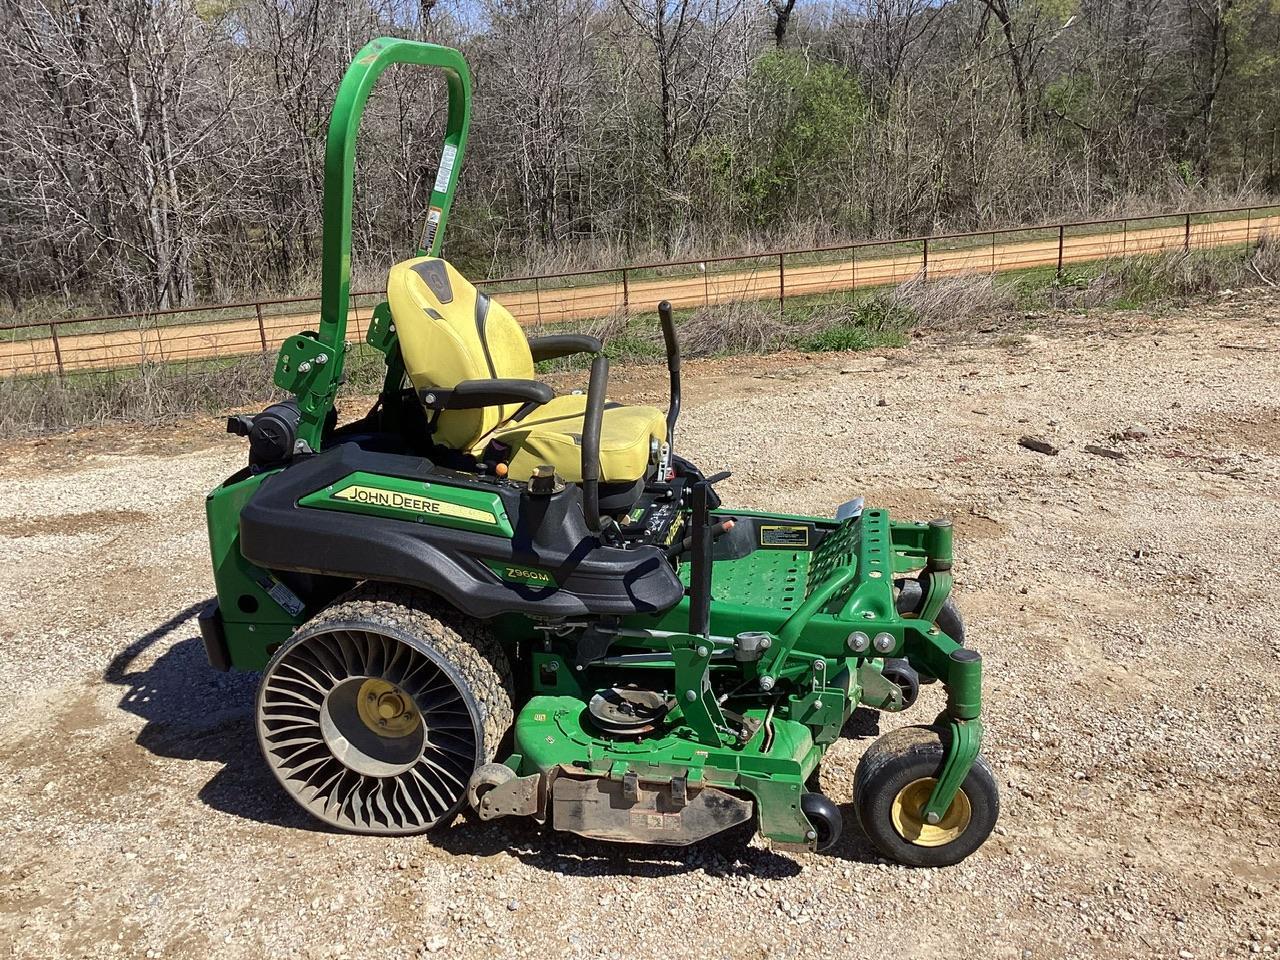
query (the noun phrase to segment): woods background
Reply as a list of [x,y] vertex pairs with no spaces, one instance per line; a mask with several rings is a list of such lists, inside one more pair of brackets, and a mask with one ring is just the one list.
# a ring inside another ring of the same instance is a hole
[[[339,0],[0,0],[0,283],[9,311],[131,310],[316,288],[324,131],[336,85],[356,50],[374,35],[395,34],[459,46],[472,66],[476,84],[472,130],[446,246],[452,260],[478,275],[797,244],[1238,202],[1276,191],[1280,99],[1280,4],[1275,0],[824,0]],[[412,248],[437,162],[446,97],[438,77],[393,70],[374,93],[362,132],[353,257],[368,286]]]

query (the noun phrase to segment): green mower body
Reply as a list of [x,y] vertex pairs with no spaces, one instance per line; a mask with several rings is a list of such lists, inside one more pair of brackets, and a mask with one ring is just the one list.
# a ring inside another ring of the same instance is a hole
[[[947,709],[929,726],[897,731],[866,751],[855,788],[856,815],[882,854],[925,866],[956,862],[981,845],[999,812],[994,781],[980,757],[981,657],[966,646],[951,594],[952,530],[948,521],[908,522],[850,500],[831,518],[769,514],[721,505],[711,478],[663,445],[642,481],[616,489],[600,482],[599,433],[608,363],[597,354],[585,406],[580,483],[566,483],[549,467],[517,481],[497,465],[434,445],[420,395],[409,389],[389,311],[379,307],[367,339],[387,356],[386,386],[370,413],[339,428],[333,408],[346,348],[352,158],[360,110],[377,73],[396,61],[441,67],[450,80],[449,136],[419,254],[438,251],[465,144],[470,85],[457,52],[407,41],[377,40],[359,54],[340,90],[329,132],[322,329],[290,337],[281,350],[275,381],[296,399],[228,424],[250,439],[250,464],[209,494],[206,509],[218,600],[200,618],[210,662],[219,669],[264,670],[256,723],[265,758],[293,799],[331,826],[369,833],[415,833],[445,824],[466,805],[484,820],[523,815],[590,838],[684,845],[748,822],[774,843],[810,849],[831,847],[841,834],[841,810],[820,792],[820,764],[858,707],[895,713],[914,705],[920,682],[942,681]],[[670,310],[662,316],[672,382],[667,439],[673,444],[679,405],[679,352]]]

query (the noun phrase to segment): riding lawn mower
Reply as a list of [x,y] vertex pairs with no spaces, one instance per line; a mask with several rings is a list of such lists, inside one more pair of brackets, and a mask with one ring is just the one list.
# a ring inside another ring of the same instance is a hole
[[[829,518],[768,513],[722,505],[715,488],[728,474],[707,475],[675,449],[681,394],[680,351],[670,304],[658,306],[671,388],[667,410],[617,403],[607,397],[609,364],[599,339],[574,332],[527,337],[512,315],[439,256],[467,137],[472,89],[467,64],[455,49],[397,39],[377,39],[360,51],[338,89],[326,149],[320,330],[290,335],[279,350],[274,383],[294,397],[253,416],[231,416],[227,430],[248,437],[248,465],[208,494],[207,517],[217,597],[199,623],[211,666],[262,672],[254,717],[263,757],[288,795],[331,829],[399,836],[445,827],[467,806],[482,820],[527,816],[556,830],[602,840],[683,846],[748,823],[777,848],[824,851],[842,834],[841,808],[821,792],[820,765],[858,707],[897,713],[914,705],[921,683],[941,681],[946,709],[930,724],[899,728],[870,744],[857,766],[852,807],[868,839],[885,858],[915,866],[952,865],[977,849],[995,826],[999,804],[994,776],[979,755],[982,663],[951,599],[953,530],[949,521],[906,522],[852,498]],[[385,356],[385,384],[369,413],[338,427],[335,403],[346,361],[354,154],[361,113],[377,77],[392,63],[438,68],[447,80],[449,109],[440,165],[416,255],[390,269],[386,300],[374,310],[365,341]],[[559,394],[535,377],[537,363],[577,355],[591,366],[586,390]]]

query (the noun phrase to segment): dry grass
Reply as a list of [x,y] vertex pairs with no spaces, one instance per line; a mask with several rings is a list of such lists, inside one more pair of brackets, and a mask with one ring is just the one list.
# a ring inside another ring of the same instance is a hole
[[913,315],[916,326],[937,327],[951,327],[973,320],[1014,311],[1018,306],[1016,293],[1008,283],[1000,283],[995,276],[986,274],[972,274],[928,280],[918,275],[897,286],[887,297],[894,306]]
[[1271,232],[1265,232],[1259,237],[1247,265],[1256,278],[1273,287],[1280,285],[1280,237]]
[[680,337],[683,354],[693,357],[738,354],[768,353],[785,345],[791,330],[780,318],[776,305],[757,302],[732,302],[709,307],[700,308],[680,326]]
[[1068,274],[1048,286],[1035,291],[1035,296],[1049,306],[1064,309],[1084,309],[1096,307],[1130,308],[1150,304],[1208,295],[1223,290],[1257,286],[1260,282],[1274,287],[1280,280],[1280,238],[1264,232],[1245,256],[1238,251],[1204,250],[1178,251],[1115,259]]
[[60,379],[52,376],[0,380],[0,437],[56,431],[115,420],[150,422],[206,411],[219,411],[241,406],[260,405],[280,396],[272,384],[272,359],[267,357],[251,356],[215,365],[175,365],[151,364],[129,370],[79,374]]
[[621,310],[615,310],[605,316],[586,320],[581,327],[580,332],[587,335],[595,337],[605,344],[624,335],[629,325],[629,318]]

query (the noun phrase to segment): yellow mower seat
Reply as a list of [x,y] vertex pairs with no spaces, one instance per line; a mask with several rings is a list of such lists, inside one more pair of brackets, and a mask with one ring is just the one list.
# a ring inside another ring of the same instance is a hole
[[[499,379],[534,379],[534,361],[521,326],[503,306],[480,292],[445,260],[422,256],[393,266],[388,277],[388,300],[407,374],[416,391],[449,390],[466,380]],[[517,421],[518,402],[472,409],[446,409],[434,415],[433,440],[446,447],[479,457],[494,439],[511,448],[507,475],[516,480],[527,480],[536,466],[550,463],[567,482],[581,482],[581,440],[586,394],[571,394],[554,398]],[[651,451],[666,438],[665,414],[655,408],[606,403],[602,422],[600,448],[601,483],[628,483],[644,478],[652,460]]]
[[[586,401],[585,393],[557,396],[524,419],[499,428],[492,437],[514,449],[508,465],[510,476],[524,480],[538,464],[551,464],[567,482],[581,482],[581,439]],[[657,409],[645,406],[627,406],[606,401],[600,436],[601,483],[631,482],[643,478],[651,461],[652,441],[662,442],[666,434],[666,416]]]

